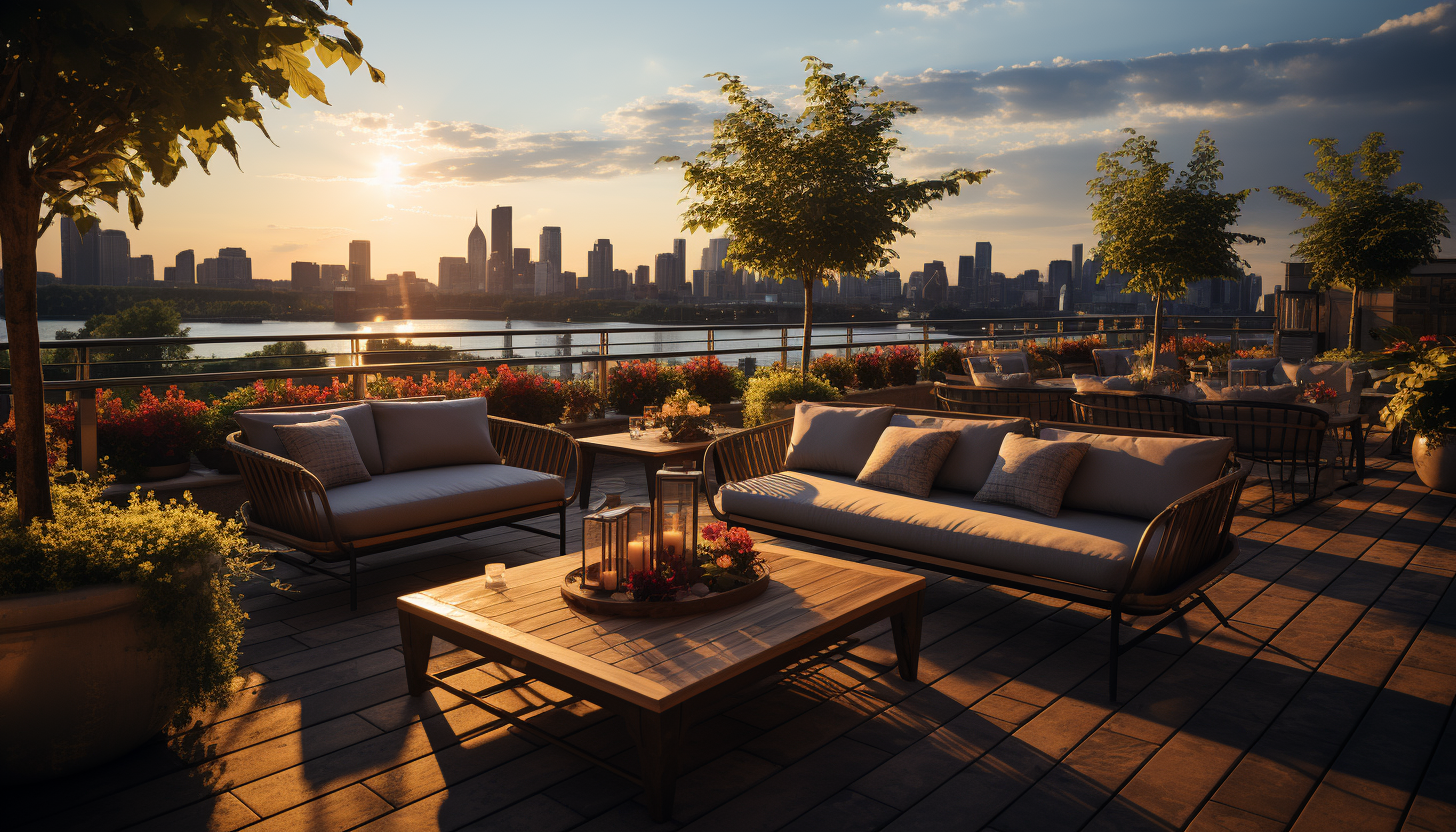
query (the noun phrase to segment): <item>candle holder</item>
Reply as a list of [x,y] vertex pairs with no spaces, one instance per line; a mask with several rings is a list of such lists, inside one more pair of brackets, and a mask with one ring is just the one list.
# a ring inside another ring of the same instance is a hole
[[602,510],[583,518],[583,536],[582,567],[580,573],[581,586],[585,589],[608,592],[618,592],[625,586],[630,573],[652,568],[651,545],[651,507],[643,505],[629,505]]
[[698,495],[702,485],[702,472],[684,467],[660,469],[656,475],[656,486],[652,515],[653,554],[658,567],[669,565],[675,568],[689,568],[693,566],[697,548],[698,528]]

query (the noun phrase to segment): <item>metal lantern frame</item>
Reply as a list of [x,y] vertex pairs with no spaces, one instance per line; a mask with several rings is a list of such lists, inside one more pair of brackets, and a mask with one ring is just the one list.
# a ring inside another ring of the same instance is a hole
[[661,469],[656,474],[655,490],[652,507],[652,537],[654,561],[658,567],[677,561],[688,568],[693,565],[698,539],[698,496],[702,488],[703,474],[700,470],[683,467]]
[[[651,545],[653,512],[651,506],[636,504],[605,509],[583,517],[583,538],[581,584],[584,589],[608,592],[623,591],[632,572],[652,567]],[[634,552],[633,543],[638,547]]]

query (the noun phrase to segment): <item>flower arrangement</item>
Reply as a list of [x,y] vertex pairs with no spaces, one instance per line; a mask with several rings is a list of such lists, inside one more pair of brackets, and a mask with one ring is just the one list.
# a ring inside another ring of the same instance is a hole
[[886,383],[891,386],[912,385],[917,383],[921,361],[921,351],[914,346],[909,344],[896,344],[882,349],[877,347]]
[[1301,399],[1308,403],[1317,405],[1332,402],[1338,398],[1338,393],[1322,380],[1305,386],[1301,392]]
[[842,393],[846,390],[857,386],[857,381],[854,363],[848,358],[832,353],[826,353],[815,358],[810,365],[810,373],[822,379]]
[[888,385],[882,361],[882,352],[880,346],[873,349],[855,353],[851,358],[858,389],[865,390],[879,389]]
[[658,414],[662,425],[661,440],[669,442],[693,442],[705,440],[714,437],[715,425],[710,417],[710,405],[686,390],[681,390],[668,397]]
[[626,361],[608,370],[607,404],[621,415],[642,415],[644,406],[657,406],[662,404],[670,394],[683,386],[682,373],[676,368],[651,360],[641,361]]
[[723,364],[716,356],[709,355],[692,358],[680,368],[685,389],[710,404],[720,404],[729,402],[741,394],[746,386],[746,379],[741,370]]
[[99,390],[96,397],[98,449],[116,470],[131,476],[141,476],[147,467],[186,460],[191,452],[202,447],[209,425],[207,404],[201,401],[188,399],[178,387],[172,385],[160,399],[148,388],[143,388],[136,403],[129,405],[109,390]]
[[762,558],[754,549],[754,542],[748,531],[740,527],[729,529],[726,523],[716,522],[702,527],[697,552],[698,563],[702,574],[702,582],[713,591],[724,591],[753,582],[762,575],[766,565]]

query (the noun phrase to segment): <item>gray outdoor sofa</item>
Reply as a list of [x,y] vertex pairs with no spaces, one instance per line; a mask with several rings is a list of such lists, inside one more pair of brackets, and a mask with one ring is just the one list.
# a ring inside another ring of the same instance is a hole
[[[1042,423],[1041,438],[1090,441],[1093,447],[1070,483],[1059,514],[1053,518],[1019,507],[974,501],[1006,433],[1029,433],[1029,422],[968,414],[893,408],[886,425],[959,428],[961,435],[927,497],[859,484],[852,472],[868,457],[863,438],[846,435],[836,451],[844,458],[823,460],[813,469],[784,469],[795,426],[794,418],[763,425],[717,440],[708,451],[720,488],[710,503],[715,516],[731,525],[1097,606],[1111,611],[1110,694],[1116,700],[1117,656],[1202,603],[1227,623],[1203,591],[1237,556],[1238,542],[1229,529],[1246,475],[1229,458],[1230,440],[1085,425]],[[1130,641],[1121,642],[1122,615],[1163,615],[1162,619]]]

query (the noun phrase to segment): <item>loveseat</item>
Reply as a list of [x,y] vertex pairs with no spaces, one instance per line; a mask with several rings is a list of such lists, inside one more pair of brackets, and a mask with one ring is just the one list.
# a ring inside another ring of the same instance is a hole
[[[284,553],[276,557],[314,572],[343,579],[317,562],[348,563],[351,609],[357,608],[358,555],[504,525],[558,539],[565,555],[565,512],[576,493],[566,491],[565,478],[580,457],[576,441],[561,430],[490,416],[485,398],[446,401],[437,396],[417,399],[243,410],[233,416],[242,430],[227,437],[227,445],[236,458],[249,498],[241,510],[248,532],[285,544],[308,558],[303,560]],[[353,482],[328,487],[313,470],[289,457],[277,428],[334,419],[342,418],[364,470]],[[559,516],[558,533],[521,525],[521,521],[552,514]]]
[[[1246,475],[1230,459],[1232,440],[1083,425],[1042,423],[1039,438],[1087,445],[1054,517],[1012,505],[976,501],[976,495],[988,483],[1009,434],[1029,435],[1030,422],[971,414],[865,406],[865,425],[823,423],[834,432],[813,439],[814,418],[848,406],[800,404],[794,418],[763,425],[715,441],[708,454],[720,487],[710,504],[715,516],[731,525],[1096,606],[1111,611],[1110,688],[1116,699],[1117,656],[1201,603],[1225,620],[1203,591],[1236,557],[1239,543],[1229,529]],[[959,435],[925,496],[858,482],[855,472],[880,453],[875,427],[956,430]],[[1124,614],[1164,616],[1160,621],[1124,644],[1120,632]]]

